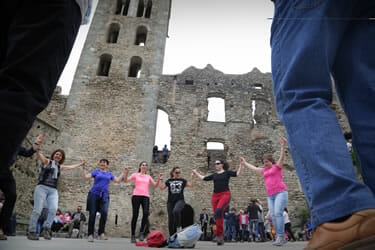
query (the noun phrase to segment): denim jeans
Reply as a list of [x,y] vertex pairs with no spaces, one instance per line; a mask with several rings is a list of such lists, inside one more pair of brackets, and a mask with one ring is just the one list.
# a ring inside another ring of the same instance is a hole
[[249,222],[249,237],[252,237],[253,231],[253,227],[254,229],[254,233],[255,237],[258,237],[258,233],[259,233],[258,229],[258,225],[259,221],[258,219],[250,219]]
[[58,193],[57,189],[43,185],[36,185],[34,193],[34,207],[32,213],[30,217],[29,228],[29,232],[36,232],[37,228],[37,223],[43,208],[46,200],[48,204],[48,215],[42,227],[50,229],[52,225],[56,212],[58,208]]
[[[280,119],[285,126],[291,154],[300,182],[308,203],[314,228],[323,223],[369,208],[375,208],[375,153],[375,22],[368,19],[375,16],[375,1],[371,0],[304,0],[284,1],[276,0],[274,17],[271,29],[272,69],[276,106]],[[361,168],[361,172],[365,185],[357,180],[350,155],[347,149],[345,140],[337,119],[330,106],[332,99],[332,78],[333,77],[339,99],[349,121],[352,132],[352,141],[357,160]]]
[[284,208],[285,208],[288,201],[288,193],[287,191],[284,191],[268,196],[268,205],[269,209],[275,229],[277,235],[281,237],[284,237],[284,221],[283,214]]
[[228,240],[232,240],[232,239],[236,240],[236,233],[237,235],[236,225],[229,223],[226,224],[227,230],[225,235],[227,239]]
[[245,224],[241,224],[241,232],[242,230],[241,236],[241,240],[244,241],[246,237],[247,225]]
[[99,235],[103,234],[105,230],[105,226],[107,218],[108,212],[109,203],[109,199],[107,200],[102,199],[100,196],[90,192],[88,193],[87,202],[87,209],[89,212],[88,233],[88,235],[93,235],[94,231],[96,215],[97,212],[100,212],[98,235]]

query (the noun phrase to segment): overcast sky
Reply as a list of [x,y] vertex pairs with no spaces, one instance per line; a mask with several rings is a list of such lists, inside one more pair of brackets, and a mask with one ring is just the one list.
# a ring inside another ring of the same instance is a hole
[[[249,72],[255,67],[264,72],[270,72],[271,68],[270,57],[270,34],[271,20],[273,13],[273,3],[269,0],[172,0],[171,17],[169,25],[169,38],[167,38],[163,74],[178,74],[190,66],[194,66],[198,68],[203,68],[208,64],[225,73],[232,74],[243,74]],[[68,95],[69,91],[88,30],[89,26],[84,24],[81,28],[69,60],[58,85],[62,87],[62,94]],[[94,0],[94,11],[98,0]]]

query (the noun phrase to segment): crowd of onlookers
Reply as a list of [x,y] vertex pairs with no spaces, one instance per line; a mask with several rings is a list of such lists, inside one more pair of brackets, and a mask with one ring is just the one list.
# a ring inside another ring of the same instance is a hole
[[[276,233],[269,211],[265,216],[263,211],[263,207],[257,199],[253,198],[246,209],[240,209],[238,212],[236,208],[231,208],[229,211],[225,212],[224,223],[224,229],[225,241],[230,242],[259,242],[274,241]],[[285,239],[292,242],[295,241],[307,241],[311,239],[312,235],[312,225],[309,217],[305,222],[303,222],[303,227],[293,232],[292,226],[287,208],[286,207],[283,214],[285,227]],[[201,239],[202,240],[212,240],[215,236],[216,227],[214,215],[209,216],[205,208],[200,215],[200,222],[203,233]]]

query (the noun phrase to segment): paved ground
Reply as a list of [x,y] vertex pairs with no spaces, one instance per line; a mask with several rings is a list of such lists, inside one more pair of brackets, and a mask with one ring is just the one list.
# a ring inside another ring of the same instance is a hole
[[[83,250],[87,249],[93,250],[97,249],[104,250],[102,249],[111,250],[136,250],[147,249],[142,247],[137,247],[133,244],[130,243],[129,239],[123,238],[111,238],[105,241],[96,241],[92,243],[87,242],[87,240],[77,239],[72,239],[54,238],[49,241],[42,239],[38,241],[33,241],[27,240],[25,236],[18,236],[14,237],[8,237],[8,241],[0,241],[0,250],[77,250]],[[282,247],[273,247],[271,242],[259,243],[226,243],[220,247],[211,242],[205,242],[199,241],[194,249],[206,250],[219,249],[225,250],[229,249],[234,250],[247,250],[252,249],[256,250],[281,249],[302,249],[308,244],[305,242],[294,242],[288,243]],[[149,249],[159,249],[157,248],[146,248]]]

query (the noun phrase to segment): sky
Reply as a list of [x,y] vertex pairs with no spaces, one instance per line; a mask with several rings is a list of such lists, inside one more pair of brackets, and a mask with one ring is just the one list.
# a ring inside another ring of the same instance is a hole
[[[273,3],[269,0],[172,0],[171,16],[164,60],[163,74],[172,75],[180,73],[189,67],[203,68],[210,63],[214,68],[228,74],[244,74],[249,72],[255,67],[264,72],[271,72],[270,52],[270,30],[273,13]],[[62,94],[67,95],[69,91],[89,27],[89,25],[83,25],[80,29],[77,39],[66,67],[58,83],[62,88]],[[95,10],[98,0],[94,0],[93,10]],[[164,117],[163,113],[158,117]],[[165,134],[159,137],[165,138]],[[160,140],[157,135],[156,141]],[[164,141],[159,144],[165,145]]]

